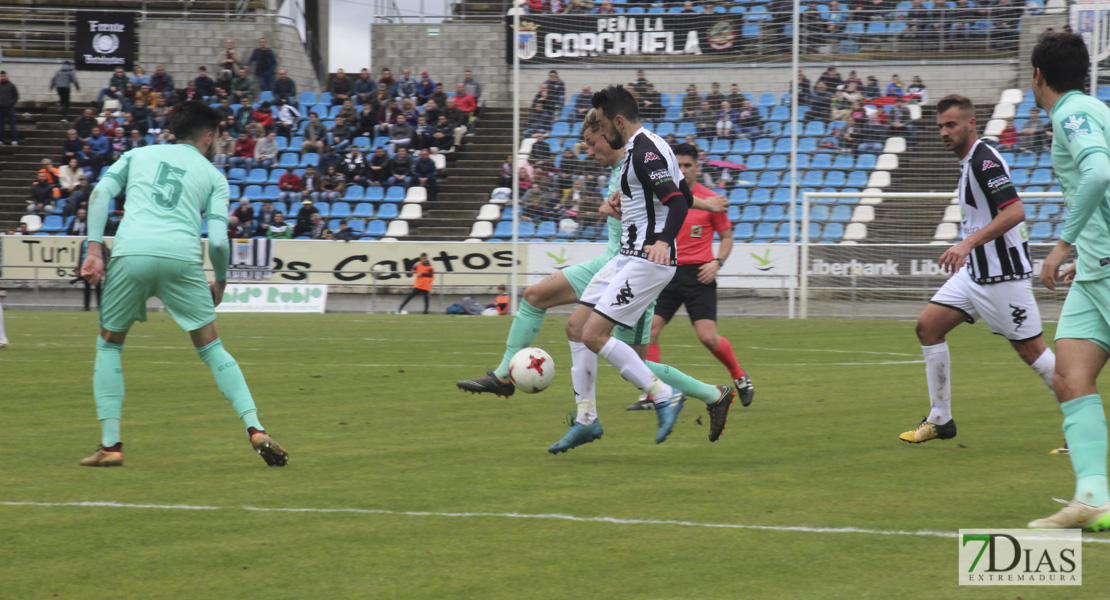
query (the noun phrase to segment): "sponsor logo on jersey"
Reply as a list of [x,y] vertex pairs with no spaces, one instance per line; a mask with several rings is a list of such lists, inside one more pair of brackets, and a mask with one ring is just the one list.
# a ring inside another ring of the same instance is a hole
[[650,151],[645,153],[644,158],[644,164],[648,163],[652,161],[656,161],[661,160],[659,156],[654,153]]
[[1025,308],[1019,307],[1012,304],[1008,304],[1012,310],[1012,320],[1015,325],[1015,329],[1019,329],[1027,318],[1026,314],[1027,312]]
[[1067,137],[1069,142],[1080,135],[1086,135],[1091,133],[1089,118],[1085,113],[1077,113],[1072,115],[1063,123],[1063,127],[1067,130]]
[[616,297],[616,301],[610,305],[613,306],[622,306],[630,303],[631,300],[635,298],[635,296],[631,288],[629,280],[626,280]]
[[690,238],[702,238],[702,225],[692,225],[690,229]]
[[666,170],[657,170],[652,172],[651,172],[649,176],[652,181],[659,183],[667,182],[672,180],[670,172]]
[[988,159],[989,160],[984,160],[981,166],[981,170],[985,171],[992,168],[1000,168],[1000,166],[994,162]]
[[996,191],[1005,187],[1009,186],[1011,183],[1011,178],[1007,175],[1003,175],[993,178],[988,181],[988,187]]

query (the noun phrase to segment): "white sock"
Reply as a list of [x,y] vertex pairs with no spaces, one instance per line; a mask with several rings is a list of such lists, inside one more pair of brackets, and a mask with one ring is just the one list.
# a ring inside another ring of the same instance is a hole
[[658,380],[632,347],[615,338],[611,337],[598,354],[616,367],[622,376],[643,392],[648,394],[656,404],[666,401],[673,395],[673,390],[667,385]]
[[1056,397],[1053,385],[1053,379],[1056,359],[1054,354],[1051,349],[1047,348],[1030,367],[1040,376],[1055,399]]
[[598,363],[598,355],[592,352],[583,342],[569,342],[572,362],[571,370],[572,382],[578,407],[578,412],[576,421],[585,425],[590,425],[597,419],[596,400],[596,378]]
[[3,307],[0,303],[0,340],[7,340],[4,326]]
[[934,424],[944,424],[952,419],[950,404],[951,404],[950,379],[950,355],[946,341],[932,346],[921,346],[925,358],[927,379],[931,406],[931,411],[927,421]]

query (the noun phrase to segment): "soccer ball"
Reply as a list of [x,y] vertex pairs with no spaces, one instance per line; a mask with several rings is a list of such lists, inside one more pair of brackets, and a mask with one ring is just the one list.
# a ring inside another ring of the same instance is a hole
[[525,393],[538,393],[549,387],[554,378],[555,368],[552,357],[544,350],[535,347],[522,349],[514,355],[510,362],[509,377],[516,388]]

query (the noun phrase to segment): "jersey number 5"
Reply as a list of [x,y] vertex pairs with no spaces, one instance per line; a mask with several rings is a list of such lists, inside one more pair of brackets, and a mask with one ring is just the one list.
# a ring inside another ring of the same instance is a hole
[[165,162],[161,162],[156,173],[154,185],[156,189],[152,197],[158,205],[166,209],[173,209],[178,205],[183,191],[182,180],[188,171],[173,166]]

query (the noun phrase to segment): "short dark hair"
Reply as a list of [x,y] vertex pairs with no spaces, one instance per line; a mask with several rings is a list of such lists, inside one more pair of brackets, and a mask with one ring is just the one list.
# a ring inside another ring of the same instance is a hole
[[609,119],[614,119],[618,114],[629,120],[639,121],[638,107],[635,98],[621,85],[612,85],[593,94],[591,101],[593,107],[599,109]]
[[974,104],[970,99],[964,96],[956,94],[951,94],[941,99],[937,105],[937,114],[939,115],[954,107],[958,107],[963,112],[970,112],[974,115]]
[[699,154],[699,148],[693,144],[683,143],[678,145],[674,149],[674,153],[676,156],[688,156],[697,159]]
[[201,136],[208,131],[216,131],[223,120],[222,113],[200,101],[189,101],[179,104],[170,115],[169,129],[173,131],[177,138],[182,140],[193,139]]
[[1032,53],[1031,60],[1034,69],[1040,69],[1049,88],[1058,93],[1084,89],[1084,84],[1090,68],[1090,59],[1088,50],[1080,34],[1050,31],[1041,35]]

